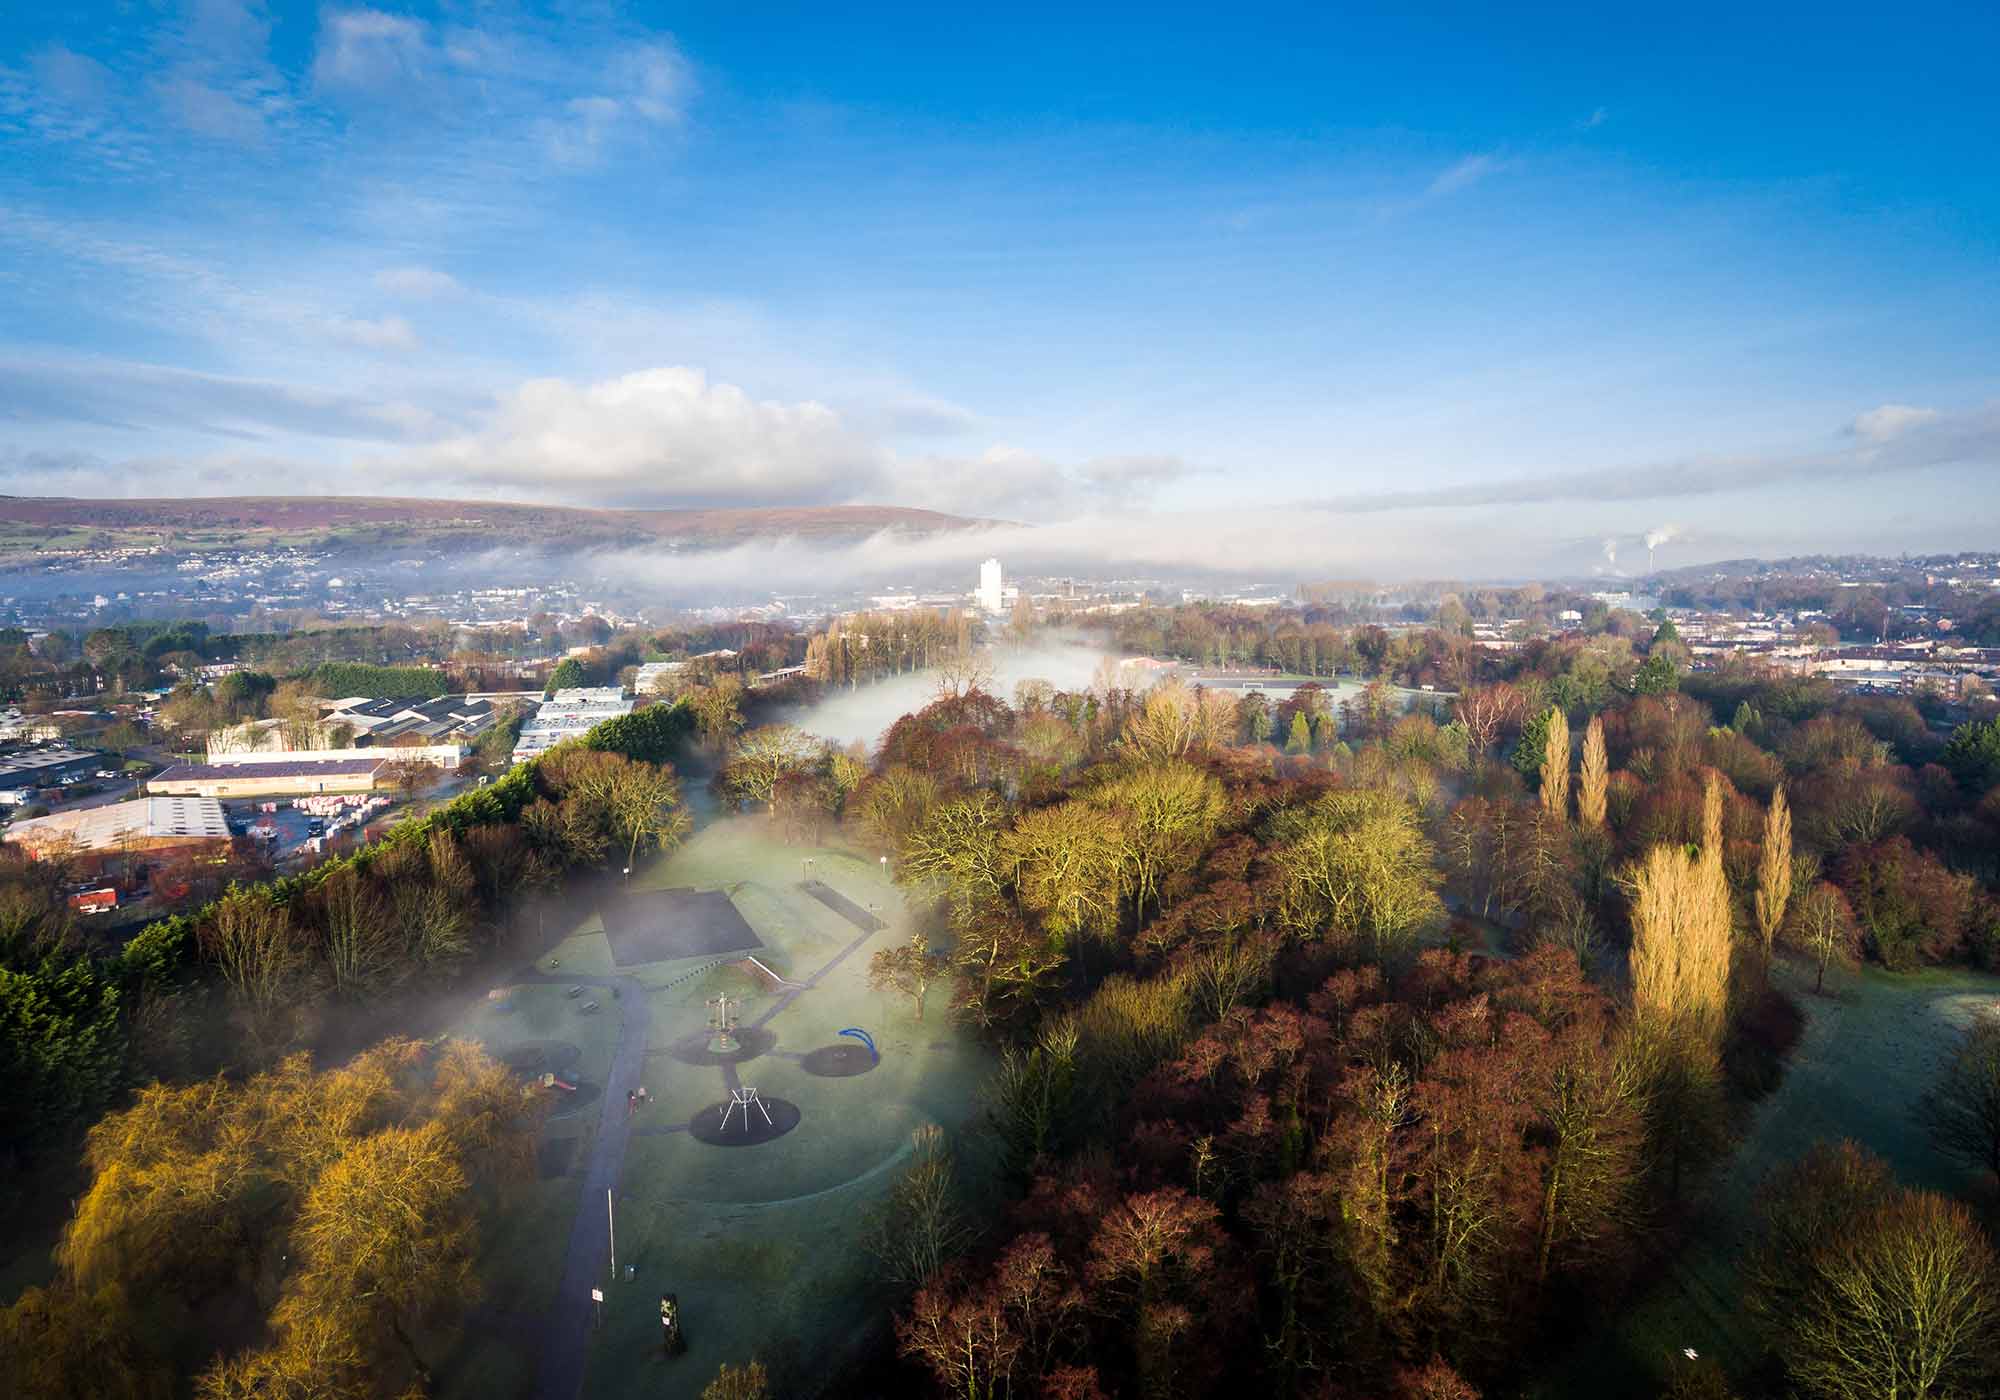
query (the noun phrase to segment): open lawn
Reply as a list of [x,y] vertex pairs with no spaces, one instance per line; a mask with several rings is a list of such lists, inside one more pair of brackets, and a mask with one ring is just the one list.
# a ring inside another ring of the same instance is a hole
[[1986,1184],[1933,1152],[1910,1116],[1915,1101],[1934,1081],[1958,1034],[1979,1011],[2000,1006],[2000,977],[1943,969],[1899,976],[1872,969],[1828,985],[1832,996],[1813,996],[1810,974],[1782,966],[1776,975],[1805,1013],[1806,1025],[1780,1086],[1752,1109],[1735,1151],[1703,1189],[1698,1229],[1665,1276],[1626,1307],[1616,1326],[1594,1336],[1522,1394],[1540,1399],[1660,1394],[1669,1359],[1690,1346],[1740,1375],[1756,1364],[1762,1349],[1748,1330],[1739,1305],[1735,1260],[1751,1225],[1756,1190],[1772,1169],[1796,1160],[1816,1142],[1852,1138],[1882,1157],[1907,1184],[1985,1198]]
[[[778,1371],[781,1394],[808,1395],[881,1308],[861,1239],[866,1212],[890,1185],[917,1128],[934,1123],[954,1131],[970,1121],[989,1058],[932,1003],[926,1022],[866,986],[869,956],[908,934],[902,897],[875,859],[780,844],[761,816],[708,823],[683,849],[634,873],[629,893],[610,887],[600,912],[579,908],[575,931],[456,1027],[532,1077],[548,1071],[580,1085],[547,1128],[541,1179],[487,1226],[482,1264],[489,1295],[439,1378],[450,1397],[561,1393],[563,1338],[572,1339],[586,1397],[696,1396],[722,1363],[761,1357]],[[753,1086],[773,1110],[755,1145],[743,1145],[742,1108],[718,1130],[716,1111]],[[658,1302],[663,1292],[678,1294],[688,1352],[669,1361],[660,1356]],[[708,1035],[709,1000],[722,993],[736,1005],[737,1048],[722,1051]],[[605,1171],[616,1216],[616,1275],[606,1250]],[[874,1035],[880,1062],[840,1030],[858,1026]],[[629,961],[645,951],[713,950],[650,962]],[[715,935],[742,920],[752,946]],[[600,1326],[587,1296],[593,1286],[606,1292]],[[633,1112],[625,1092],[643,1084],[648,1099]],[[607,916],[618,939],[618,960],[604,931]],[[630,936],[631,919],[644,916],[644,937]]]

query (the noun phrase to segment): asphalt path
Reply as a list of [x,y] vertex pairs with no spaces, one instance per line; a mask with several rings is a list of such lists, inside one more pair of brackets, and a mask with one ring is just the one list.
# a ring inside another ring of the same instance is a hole
[[561,1281],[554,1304],[545,1315],[543,1343],[537,1369],[537,1394],[547,1400],[575,1400],[583,1381],[593,1306],[589,1290],[610,1283],[609,1242],[601,1209],[607,1192],[618,1185],[632,1126],[626,1095],[639,1087],[648,1040],[650,1009],[643,985],[632,976],[547,975],[538,971],[515,980],[574,985],[616,990],[623,1017],[620,1039],[614,1052],[600,1106],[600,1120],[593,1142],[567,1247]]

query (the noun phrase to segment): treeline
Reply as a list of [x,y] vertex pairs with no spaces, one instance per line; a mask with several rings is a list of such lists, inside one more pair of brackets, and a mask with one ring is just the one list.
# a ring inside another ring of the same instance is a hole
[[256,1065],[311,1036],[339,1007],[440,984],[501,937],[515,896],[552,889],[568,872],[678,841],[687,827],[676,778],[666,764],[692,730],[692,717],[679,706],[654,706],[623,717],[417,819],[398,824],[382,841],[294,876],[231,890],[211,905],[148,925],[113,957],[80,952],[58,889],[37,891],[17,881],[0,896],[0,1111],[9,1180],[43,1154],[59,1149],[133,1085]]
[[[1880,560],[1809,559],[1797,561],[1798,572],[1775,570],[1737,573],[1707,569],[1696,579],[1668,578],[1660,592],[1668,606],[1766,612],[1785,610],[1823,612],[1844,639],[1859,643],[1919,637],[1940,637],[1965,645],[2000,646],[2000,597],[1991,589],[1969,590],[1926,581],[1924,572],[1911,568],[1903,578],[1854,586],[1841,583],[1842,570],[1865,571],[1880,567]],[[1950,632],[1941,634],[1933,621],[1901,611],[1909,606],[1925,609],[1951,619]],[[1938,565],[1935,573],[1954,573],[1949,565]],[[1807,568],[1820,570],[1819,577],[1806,573]]]
[[[1389,676],[1407,685],[1463,680],[1476,660],[1469,640],[1473,622],[1521,619],[1532,634],[1562,630],[1561,612],[1572,608],[1583,615],[1578,631],[1644,640],[1654,625],[1631,611],[1610,609],[1602,600],[1529,588],[1443,593],[1433,600],[1363,618],[1321,606],[1252,608],[1223,603],[1196,603],[1135,609],[1107,619],[1088,613],[1072,620],[1076,625],[1109,630],[1117,646],[1129,652],[1175,658],[1201,666],[1269,668],[1306,676]],[[1392,631],[1379,623],[1386,620],[1403,624]]]
[[0,684],[14,700],[42,692],[65,694],[79,691],[152,689],[176,676],[189,676],[205,664],[235,661],[250,668],[283,675],[298,675],[326,662],[382,664],[422,659],[443,661],[448,651],[449,630],[393,624],[327,626],[299,633],[218,634],[201,622],[129,622],[82,633],[50,632],[31,645],[26,633],[14,628],[0,631]]
[[866,612],[834,619],[825,629],[808,637],[803,660],[810,678],[824,684],[854,687],[866,681],[904,674],[971,657],[976,625],[968,613],[927,609],[876,613]]
[[21,628],[0,629],[0,698],[18,702],[93,692],[145,690],[191,679],[203,665],[233,661],[256,673],[305,681],[331,695],[425,695],[520,688],[523,658],[545,658],[552,648],[585,648],[573,659],[588,685],[616,685],[627,670],[646,661],[678,659],[724,649],[736,654],[713,662],[713,670],[745,678],[804,662],[807,636],[790,624],[748,622],[620,630],[594,615],[562,623],[539,614],[525,627],[454,629],[444,622],[326,624],[290,632],[214,633],[204,622],[131,622],[81,633],[50,632],[33,643]]

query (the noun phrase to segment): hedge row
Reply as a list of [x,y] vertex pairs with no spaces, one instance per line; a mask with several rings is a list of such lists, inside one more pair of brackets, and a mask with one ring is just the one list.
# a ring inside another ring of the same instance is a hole
[[417,666],[383,666],[351,662],[325,662],[307,672],[309,681],[319,693],[335,698],[358,696],[373,698],[436,698],[450,693],[450,681],[443,670]]

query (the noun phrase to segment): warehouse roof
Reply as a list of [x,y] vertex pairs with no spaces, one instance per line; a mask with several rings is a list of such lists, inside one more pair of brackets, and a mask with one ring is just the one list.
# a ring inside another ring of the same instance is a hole
[[152,840],[226,838],[230,835],[219,801],[209,797],[151,797],[20,821],[9,828],[9,839],[32,847],[67,838],[80,850],[104,850],[129,842]]
[[252,780],[294,777],[333,777],[372,773],[390,759],[386,750],[383,758],[352,758],[316,761],[306,759],[250,765],[229,765],[182,763],[169,766],[148,782],[160,783],[178,781],[223,779]]

